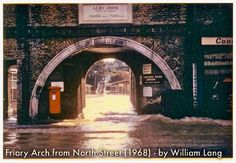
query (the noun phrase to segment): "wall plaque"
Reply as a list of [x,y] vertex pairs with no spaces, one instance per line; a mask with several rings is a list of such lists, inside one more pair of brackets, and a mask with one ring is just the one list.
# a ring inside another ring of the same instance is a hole
[[132,23],[132,4],[79,4],[79,24],[101,24],[120,23]]
[[142,67],[143,74],[151,74],[152,72],[152,64],[143,64]]
[[143,87],[143,97],[152,97],[153,95],[152,87]]

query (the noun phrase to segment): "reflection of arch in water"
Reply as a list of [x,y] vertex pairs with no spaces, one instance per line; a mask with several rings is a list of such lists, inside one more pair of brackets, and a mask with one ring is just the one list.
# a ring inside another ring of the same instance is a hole
[[160,69],[163,73],[167,79],[172,89],[177,89],[175,90],[181,89],[180,85],[175,75],[168,65],[159,55],[149,48],[138,42],[126,38],[109,36],[103,36],[99,37],[96,37],[83,40],[71,45],[60,52],[48,63],[40,74],[35,84],[31,95],[29,113],[31,117],[32,118],[36,117],[38,113],[38,108],[39,98],[43,87],[48,77],[57,66],[63,61],[67,58],[75,54],[80,51],[96,46],[107,45],[111,45],[115,46],[126,47],[133,50],[138,52],[153,61]]

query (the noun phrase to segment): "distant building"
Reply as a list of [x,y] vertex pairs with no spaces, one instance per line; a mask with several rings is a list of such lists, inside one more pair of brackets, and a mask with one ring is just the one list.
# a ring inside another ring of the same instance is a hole
[[92,90],[93,86],[89,84],[86,84],[86,94],[90,94],[94,92]]
[[8,114],[9,116],[13,116],[16,115],[17,109],[17,69],[15,65],[14,65],[10,67],[8,71]]
[[109,93],[112,94],[129,94],[130,92],[130,81],[128,80],[121,80],[123,81],[119,81],[111,83],[110,84],[110,89]]

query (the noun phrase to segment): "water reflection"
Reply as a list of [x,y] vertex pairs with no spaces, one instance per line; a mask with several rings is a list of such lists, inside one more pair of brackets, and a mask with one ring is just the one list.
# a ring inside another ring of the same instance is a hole
[[[92,136],[85,142],[85,147],[89,147],[97,149],[103,148],[112,150],[115,149],[122,149],[126,148],[128,144],[132,144],[132,140],[129,139],[128,132],[132,131],[133,125],[129,123],[125,117],[136,116],[136,114],[129,100],[129,96],[121,95],[102,95],[104,96],[99,96],[92,98],[88,96],[86,102],[86,107],[83,111],[83,116],[85,120],[93,121],[93,123],[88,126],[82,126],[83,130],[96,131],[103,131],[102,133],[98,133],[94,134],[96,135],[86,134]],[[123,119],[125,122],[120,123]]]
[[136,115],[135,111],[134,113],[134,108],[132,108],[132,105],[129,99],[129,96],[123,95],[103,95],[101,96],[87,96],[86,103],[86,107],[83,111],[83,116],[84,114],[85,119],[92,120],[99,120],[97,119],[110,115],[108,116],[131,115]]
[[232,121],[222,120],[214,120],[206,118],[189,118],[187,117],[180,120],[173,120],[161,115],[137,115],[134,111],[129,101],[129,96],[120,96],[100,96],[87,99],[87,105],[82,117],[75,120],[67,120],[49,125],[25,126],[19,126],[9,121],[4,124],[4,147],[15,148],[25,150],[30,150],[34,148],[43,149],[47,148],[68,149],[78,148],[83,149],[101,149],[99,148],[114,150],[129,148],[178,148],[186,147],[195,148],[215,148],[226,149],[232,153]]

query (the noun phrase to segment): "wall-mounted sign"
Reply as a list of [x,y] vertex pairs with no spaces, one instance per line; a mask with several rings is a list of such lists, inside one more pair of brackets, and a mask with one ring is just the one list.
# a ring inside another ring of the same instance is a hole
[[204,74],[207,75],[227,75],[225,74],[229,75],[232,74],[232,69],[206,69],[208,70],[204,70]]
[[145,84],[161,84],[163,80],[163,75],[143,75],[143,76],[142,80],[143,78],[142,83]]
[[232,74],[232,68],[233,62],[232,53],[218,53],[214,54],[208,54],[204,55],[204,63],[205,69],[204,71],[205,75],[219,75]]
[[56,86],[61,87],[61,90],[59,91],[64,92],[64,82],[60,81],[61,82],[51,82],[51,86]]
[[210,54],[204,55],[204,66],[231,66],[233,63],[232,53],[219,53],[217,54]]
[[152,72],[152,64],[143,64],[142,66],[142,70],[143,74],[151,74]]
[[152,91],[152,87],[143,87],[143,97],[152,97],[153,95]]
[[132,23],[132,4],[80,4],[79,7],[79,24],[101,24],[120,23]]
[[204,45],[231,45],[233,44],[233,40],[232,37],[202,37],[201,40],[201,44]]

